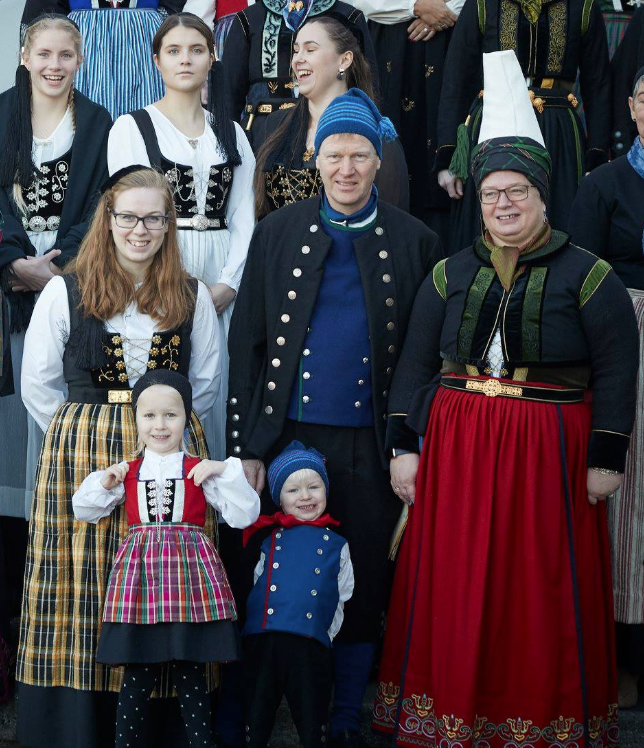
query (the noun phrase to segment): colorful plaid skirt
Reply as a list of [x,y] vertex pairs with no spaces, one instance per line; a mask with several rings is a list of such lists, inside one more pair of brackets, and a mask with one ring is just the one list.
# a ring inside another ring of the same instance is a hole
[[[130,405],[103,405],[67,402],[60,406],[46,433],[38,464],[28,543],[16,680],[27,685],[47,687],[61,686],[83,691],[119,691],[123,672],[97,663],[96,656],[109,573],[116,553],[128,531],[125,509],[121,507],[97,524],[75,521],[72,506],[72,496],[87,475],[134,456],[137,438],[134,416]],[[199,418],[193,413],[188,429],[190,452],[206,457],[208,453]],[[204,533],[214,538],[213,512],[209,509]],[[159,693],[170,695],[165,677]]]
[[160,525],[158,531],[156,524],[140,524],[132,526],[128,535],[118,552],[109,578],[103,618],[103,622],[137,624],[180,623],[200,623],[222,620],[235,620],[237,616],[233,597],[223,565],[212,542],[198,525],[183,523],[166,523]]

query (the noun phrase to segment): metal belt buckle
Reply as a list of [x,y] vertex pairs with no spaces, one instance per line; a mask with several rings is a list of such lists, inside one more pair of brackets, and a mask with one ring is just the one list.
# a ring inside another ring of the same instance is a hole
[[208,229],[208,220],[205,215],[197,214],[191,217],[191,224],[193,229],[199,231],[203,231]]
[[496,397],[500,395],[519,397],[523,396],[523,388],[518,386],[504,385],[495,379],[490,379],[485,381],[475,380],[468,380],[466,384],[466,389],[483,393],[487,397]]
[[132,390],[108,390],[108,404],[120,404],[131,403],[132,399]]

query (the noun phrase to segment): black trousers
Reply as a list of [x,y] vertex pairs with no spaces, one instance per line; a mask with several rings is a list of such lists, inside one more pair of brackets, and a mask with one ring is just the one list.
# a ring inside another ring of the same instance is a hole
[[286,699],[303,748],[320,748],[326,744],[330,701],[332,689],[332,665],[331,650],[316,640],[282,632],[271,632],[246,637],[245,644],[244,680],[246,723],[246,743],[249,748],[265,748],[268,744],[282,697]]

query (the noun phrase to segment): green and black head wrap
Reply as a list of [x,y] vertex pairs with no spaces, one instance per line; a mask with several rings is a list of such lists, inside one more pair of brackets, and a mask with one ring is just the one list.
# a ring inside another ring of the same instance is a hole
[[481,142],[473,149],[471,163],[471,172],[478,191],[484,178],[495,171],[515,171],[525,175],[531,183],[538,189],[543,201],[547,203],[549,196],[549,184],[552,165],[551,158],[546,148],[533,139],[515,136],[495,138]]

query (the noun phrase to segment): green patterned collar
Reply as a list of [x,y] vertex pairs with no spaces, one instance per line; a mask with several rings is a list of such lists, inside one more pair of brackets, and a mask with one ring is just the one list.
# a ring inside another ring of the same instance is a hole
[[[312,5],[309,15],[316,15],[329,9],[331,6],[335,4],[336,0],[315,0]],[[268,10],[276,14],[281,15],[288,0],[263,0],[263,3]]]
[[[518,265],[531,263],[538,259],[545,257],[558,251],[569,243],[569,236],[563,232],[553,230],[550,241],[543,247],[531,253],[519,257],[518,261]],[[486,264],[491,265],[490,255],[490,251],[485,245],[480,235],[474,242],[474,250],[477,256]]]

